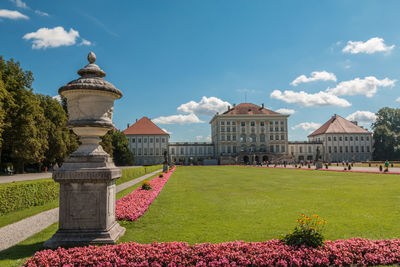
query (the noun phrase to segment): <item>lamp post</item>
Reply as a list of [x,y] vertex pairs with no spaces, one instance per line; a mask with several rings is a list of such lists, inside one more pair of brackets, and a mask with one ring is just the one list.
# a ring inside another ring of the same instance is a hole
[[72,81],[59,89],[59,94],[66,98],[69,118],[68,126],[78,135],[81,143],[78,149],[70,155],[61,168],[53,172],[53,179],[60,184],[59,221],[59,229],[43,246],[53,248],[60,246],[78,246],[90,244],[112,244],[125,232],[125,228],[121,227],[115,220],[115,209],[116,187],[115,182],[121,175],[121,170],[115,167],[112,159],[103,149],[99,143],[108,130],[113,129],[112,118],[114,101],[122,97],[122,92],[116,88],[110,83],[102,78],[107,74],[95,64],[96,56],[92,51],[88,56],[89,64],[78,71],[80,78]]

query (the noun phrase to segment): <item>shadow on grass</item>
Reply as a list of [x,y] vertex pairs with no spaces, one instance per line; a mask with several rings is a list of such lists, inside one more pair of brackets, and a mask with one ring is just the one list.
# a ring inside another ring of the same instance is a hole
[[22,259],[33,256],[36,252],[44,249],[43,244],[45,242],[36,242],[38,243],[26,244],[18,244],[0,252],[0,261],[14,260],[21,259]]

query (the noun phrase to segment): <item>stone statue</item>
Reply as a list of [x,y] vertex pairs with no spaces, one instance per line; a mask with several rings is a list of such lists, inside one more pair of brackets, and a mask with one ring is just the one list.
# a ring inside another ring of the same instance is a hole
[[168,155],[167,151],[164,151],[163,155],[164,155],[163,170],[163,172],[167,172],[168,170]]
[[322,167],[322,162],[320,160],[321,156],[320,155],[320,151],[319,147],[317,147],[316,160],[315,165],[316,163],[316,169],[321,169]]

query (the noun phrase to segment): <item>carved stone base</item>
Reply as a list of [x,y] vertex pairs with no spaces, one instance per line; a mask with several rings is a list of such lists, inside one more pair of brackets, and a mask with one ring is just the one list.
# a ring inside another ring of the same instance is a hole
[[56,249],[58,247],[69,247],[82,246],[94,244],[100,245],[109,244],[113,244],[125,233],[126,229],[115,222],[111,228],[106,231],[72,230],[58,230],[52,237],[44,243],[44,247],[52,249]]

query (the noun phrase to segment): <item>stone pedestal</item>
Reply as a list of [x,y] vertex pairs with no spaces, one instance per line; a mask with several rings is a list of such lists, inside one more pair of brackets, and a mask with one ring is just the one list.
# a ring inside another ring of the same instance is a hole
[[99,144],[101,136],[105,135],[113,126],[112,122],[113,104],[115,99],[119,99],[123,95],[120,91],[102,78],[106,74],[94,62],[96,58],[93,52],[88,55],[89,64],[77,72],[81,77],[60,88],[58,93],[67,99],[69,120],[68,124],[80,138],[81,145],[64,163],[61,168],[53,172],[53,179],[60,184],[59,221],[59,228],[52,238],[45,242],[44,246],[50,248],[80,246],[91,244],[114,244],[120,236],[124,234],[125,229],[118,224],[115,219],[116,187],[115,182],[121,175],[121,170],[115,166],[111,158],[102,148]]

